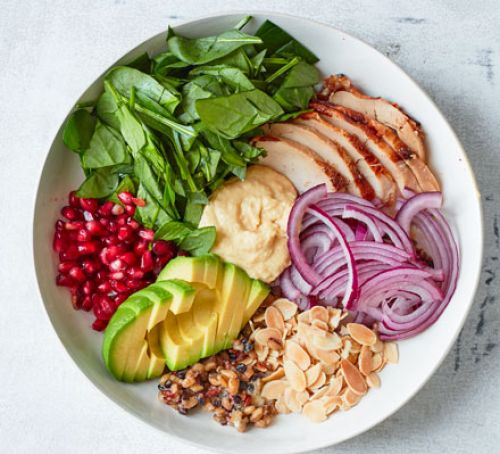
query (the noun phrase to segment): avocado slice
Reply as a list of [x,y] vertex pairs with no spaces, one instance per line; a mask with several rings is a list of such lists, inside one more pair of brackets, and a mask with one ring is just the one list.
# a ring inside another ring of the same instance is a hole
[[249,321],[252,316],[261,304],[270,293],[270,289],[268,285],[259,280],[253,280],[244,314],[243,313],[242,328]]
[[179,279],[192,283],[201,283],[205,285],[210,289],[220,288],[223,275],[223,263],[216,255],[205,255],[196,257],[185,257],[183,256],[177,257],[170,261],[160,273],[156,281]]
[[165,358],[162,351],[159,347],[159,340],[155,329],[172,311],[185,312],[190,310],[196,293],[196,289],[181,281],[175,281],[158,282],[134,294],[121,305],[111,319],[105,331],[102,352],[105,364],[115,378],[128,382],[140,381],[159,376],[163,371],[165,363]]

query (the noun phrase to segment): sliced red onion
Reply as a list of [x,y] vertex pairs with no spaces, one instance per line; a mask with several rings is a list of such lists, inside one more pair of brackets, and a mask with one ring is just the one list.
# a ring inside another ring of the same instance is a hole
[[442,205],[442,192],[424,192],[413,196],[405,202],[399,210],[397,214],[396,220],[405,232],[410,233],[410,226],[415,215],[425,209],[439,209]]

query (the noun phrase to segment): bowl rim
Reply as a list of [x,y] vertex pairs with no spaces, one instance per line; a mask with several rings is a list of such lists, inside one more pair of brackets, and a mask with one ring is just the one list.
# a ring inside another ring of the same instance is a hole
[[[478,252],[478,264],[475,271],[476,275],[471,289],[473,296],[467,304],[467,308],[458,323],[448,345],[428,375],[414,391],[410,393],[391,411],[380,418],[345,437],[340,437],[337,441],[321,443],[301,451],[303,453],[336,445],[356,437],[372,429],[396,413],[412,399],[429,381],[448,355],[464,325],[477,295],[481,273],[481,268],[484,256],[484,215],[481,194],[469,159],[456,133],[441,110],[427,92],[399,65],[368,42],[349,33],[343,31],[332,25],[307,17],[269,10],[249,10],[228,9],[180,21],[172,27],[189,26],[195,26],[199,23],[218,18],[238,15],[247,16],[281,17],[304,22],[331,30],[352,40],[367,46],[386,62],[397,69],[400,77],[404,77],[425,100],[430,103],[444,121],[457,145],[467,172],[470,177],[476,195],[475,199],[479,210],[479,226],[478,233],[481,246]],[[33,266],[39,299],[44,313],[51,325],[64,350],[77,370],[103,395],[117,407],[145,425],[180,442],[196,448],[216,452],[233,452],[233,451],[217,449],[180,436],[173,432],[168,432],[155,425],[147,422],[125,405],[109,396],[100,385],[93,380],[88,373],[81,368],[73,355],[63,341],[44,302],[36,264],[34,237],[36,226],[36,210],[43,172],[51,149],[59,137],[63,127],[64,121],[59,127],[50,143],[38,174],[33,204],[31,244]],[[104,70],[97,75],[93,80],[81,93],[87,92],[92,85],[113,67],[146,43],[164,34],[165,30],[147,38],[123,54]],[[300,451],[281,450],[273,448],[272,453],[277,454]],[[77,104],[78,98],[64,117],[65,120]],[[264,446],[263,452],[268,452]]]

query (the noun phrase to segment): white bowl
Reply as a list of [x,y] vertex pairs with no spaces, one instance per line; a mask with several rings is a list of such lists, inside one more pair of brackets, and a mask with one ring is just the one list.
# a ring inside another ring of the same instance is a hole
[[[313,424],[297,415],[280,416],[270,428],[241,434],[232,429],[219,426],[205,413],[190,417],[181,416],[157,401],[156,381],[133,385],[117,382],[106,371],[100,355],[101,335],[90,329],[90,315],[72,310],[67,290],[55,286],[57,259],[51,248],[54,224],[70,190],[76,188],[83,178],[76,155],[66,150],[61,139],[61,128],[50,149],[41,175],[35,207],[33,241],[35,266],[40,290],[48,316],[67,351],[83,372],[100,390],[116,403],[145,422],[188,443],[220,452],[271,452],[275,454],[310,450],[335,444],[366,431],[396,411],[420,389],[444,359],[460,330],[471,305],[478,282],[483,247],[480,196],[466,156],[456,136],[443,116],[431,100],[402,70],[373,48],[353,37],[328,26],[300,18],[273,14],[255,14],[250,27],[255,28],[268,17],[301,41],[321,58],[320,67],[324,74],[346,73],[368,93],[396,101],[415,118],[421,122],[426,133],[431,165],[442,184],[445,200],[445,211],[459,239],[462,264],[457,289],[449,306],[435,325],[419,336],[400,343],[400,364],[386,368],[381,375],[382,388],[370,392],[352,411],[336,414],[323,424]],[[242,15],[231,14],[197,20],[175,27],[179,33],[191,36],[214,34],[230,28]],[[123,63],[146,51],[155,54],[164,48],[165,32],[143,43],[122,58]],[[79,101],[93,99],[102,88],[102,75],[83,94]]]

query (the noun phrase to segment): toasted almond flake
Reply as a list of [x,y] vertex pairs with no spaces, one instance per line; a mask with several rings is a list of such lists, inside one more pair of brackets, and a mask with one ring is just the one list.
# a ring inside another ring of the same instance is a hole
[[288,380],[291,387],[295,390],[300,392],[305,390],[306,386],[306,378],[304,373],[293,361],[285,359],[284,362],[284,367],[285,375]]
[[252,322],[255,323],[259,323],[263,321],[264,321],[265,317],[265,313],[262,312],[257,314],[253,317],[252,318]]
[[309,386],[309,389],[313,390],[316,389],[320,388],[325,384],[326,380],[326,374],[322,371],[321,371],[316,381]]
[[261,362],[263,362],[267,357],[269,353],[269,349],[267,345],[263,345],[258,343],[255,343],[254,348],[257,355],[257,359]]
[[327,365],[333,365],[337,363],[340,359],[340,358],[339,354],[335,351],[331,350],[322,350],[318,348],[314,347],[313,347],[312,351],[313,349],[312,355],[317,359],[323,363]]
[[368,328],[364,325],[356,323],[348,323],[347,328],[351,337],[356,341],[362,345],[372,346],[376,343],[377,339],[375,332]]
[[283,396],[281,396],[276,400],[275,405],[275,407],[279,414],[287,414],[291,413],[291,411],[286,404]]
[[281,299],[278,299],[273,302],[273,306],[277,308],[281,313],[285,321],[287,321],[293,317],[297,312],[298,308],[296,304],[284,298],[279,298]]
[[379,353],[377,353],[373,355],[372,360],[372,371],[374,371],[378,369],[383,365],[383,360],[384,362],[382,355]]
[[300,412],[303,406],[308,400],[308,394],[305,392],[298,392],[292,388],[289,387],[285,389],[284,396],[284,401],[287,406],[291,411],[296,413]]
[[287,341],[285,347],[285,354],[286,358],[294,362],[300,369],[304,371],[308,369],[311,363],[311,360],[307,352],[297,343],[293,341]]
[[324,350],[333,350],[341,348],[342,344],[340,337],[335,333],[326,333],[326,335],[320,336],[315,335],[313,339],[313,345],[319,349]]
[[350,339],[351,344],[350,353],[351,354],[359,354],[361,350],[362,345],[352,339]]
[[367,387],[366,382],[361,374],[357,368],[349,361],[345,359],[341,361],[341,370],[347,385],[353,392],[359,395],[364,395],[367,391]]
[[315,400],[320,399],[327,394],[328,388],[327,386],[323,386],[315,391],[310,397],[309,400]]
[[329,308],[329,313],[330,317],[328,323],[330,327],[332,330],[336,330],[340,322],[341,315],[341,311],[339,309]]
[[381,382],[379,376],[376,372],[371,372],[367,377],[366,382],[367,380],[367,385],[371,388],[379,388],[381,384]]
[[396,343],[392,342],[386,342],[384,345],[384,358],[386,359],[387,363],[393,364],[397,364],[399,360],[399,356],[398,347]]
[[327,417],[326,410],[321,401],[317,400],[308,402],[304,406],[302,412],[303,415],[313,422],[320,422],[325,421]]
[[309,311],[306,311],[299,314],[297,318],[299,323],[304,323],[309,324],[310,322],[310,315]]
[[365,346],[362,346],[358,359],[358,366],[360,371],[363,375],[368,376],[372,371],[372,357],[373,355],[369,347]]
[[322,371],[327,375],[333,375],[335,372],[338,366],[336,364],[332,365],[324,364],[326,363],[321,363]]
[[276,329],[282,333],[283,333],[285,329],[283,316],[279,309],[270,305],[265,312],[265,321],[268,328],[272,328]]
[[278,330],[274,328],[263,328],[265,329],[260,329],[255,332],[255,342],[264,345],[268,345],[270,339],[274,339],[273,340],[281,342],[282,333]]
[[262,378],[261,381],[262,383],[266,383],[274,380],[278,380],[284,377],[285,375],[283,367],[279,367],[272,373]]
[[341,325],[340,327],[339,334],[342,336],[347,336],[349,335],[349,331],[347,329],[346,325]]
[[343,378],[344,377],[340,376],[331,380],[328,386],[327,392],[326,395],[329,396],[336,396],[341,392],[343,384]]
[[312,326],[323,331],[329,331],[329,325],[325,322],[324,321],[315,319],[311,322],[311,326]]
[[373,353],[382,353],[384,349],[384,344],[378,337],[376,343],[372,346],[370,347]]
[[361,396],[355,393],[350,389],[347,389],[345,393],[343,394],[342,398],[345,403],[351,407],[355,405],[360,401],[361,397]]
[[271,381],[264,384],[261,391],[261,396],[269,400],[273,399],[277,399],[282,396],[287,386],[286,382],[282,380],[274,380],[276,381]]
[[329,415],[339,408],[342,404],[342,399],[338,396],[326,396],[321,398],[321,401],[324,407],[327,414],[328,415]]
[[281,340],[277,340],[273,338],[271,338],[268,340],[268,344],[269,348],[275,351],[281,351],[283,348],[283,343]]
[[307,387],[309,387],[314,383],[315,383],[319,376],[322,371],[321,364],[319,363],[312,366],[305,372],[306,375],[306,379]]
[[325,307],[321,306],[314,306],[314,307],[310,309],[309,314],[310,312],[310,318],[311,322],[314,320],[319,320],[325,322],[323,323],[328,323],[329,317],[328,311]]
[[341,358],[343,359],[347,359],[349,356],[351,352],[352,343],[349,337],[343,337],[342,340],[342,350],[340,354]]

